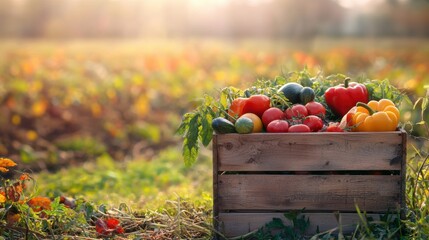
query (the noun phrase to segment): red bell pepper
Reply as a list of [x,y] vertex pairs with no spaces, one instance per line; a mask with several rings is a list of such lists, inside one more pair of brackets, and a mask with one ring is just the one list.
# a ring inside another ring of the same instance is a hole
[[368,92],[365,85],[359,83],[353,82],[349,82],[351,78],[346,78],[344,84],[341,84],[335,87],[328,88],[324,95],[326,103],[333,112],[340,117],[344,116],[350,109],[356,106],[357,102],[361,102],[368,103]]
[[242,109],[243,113],[253,113],[257,115],[261,118],[263,114],[266,110],[270,108],[270,99],[269,97],[264,95],[259,94],[257,95],[253,95],[248,98],[245,102]]
[[228,114],[231,121],[234,122],[237,118],[246,113],[253,113],[257,115],[261,118],[263,114],[266,110],[270,108],[270,98],[267,96],[259,94],[255,95],[252,95],[248,98],[242,98],[240,97],[233,100],[228,110]]

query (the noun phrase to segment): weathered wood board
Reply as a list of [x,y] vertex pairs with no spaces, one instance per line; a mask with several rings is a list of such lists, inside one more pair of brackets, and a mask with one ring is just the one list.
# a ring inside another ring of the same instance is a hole
[[216,135],[217,141],[218,167],[218,171],[307,171],[348,170],[401,170],[402,148],[402,139],[401,132],[383,132],[381,133],[298,133],[274,134],[263,133],[251,134],[234,134]]
[[346,226],[357,222],[356,205],[362,210],[375,215],[404,209],[406,145],[406,133],[399,131],[363,133],[295,133],[273,134],[266,133],[250,134],[233,134],[215,135],[213,139],[213,180],[215,228],[228,237],[239,236],[259,228],[276,216],[282,218],[284,212],[306,209],[304,215],[309,217],[311,225],[309,232],[314,232],[316,228],[328,230],[339,225],[333,212],[340,212],[343,217],[342,225]]
[[[287,225],[291,225],[291,222],[285,218],[283,213],[220,213],[218,217],[221,224],[217,228],[226,236],[238,236],[246,234],[253,231],[257,231],[260,227],[273,220],[273,218],[279,218]],[[309,236],[312,236],[318,230],[322,232],[331,230],[338,231],[339,222],[341,222],[343,232],[351,232],[355,230],[356,226],[360,219],[357,213],[305,213],[304,217],[310,221],[310,226],[307,231]],[[374,220],[378,220],[380,215],[378,214],[367,214],[368,217],[373,217]]]
[[225,211],[232,210],[266,210],[279,211],[299,209],[333,211],[356,211],[355,203],[359,206],[362,211],[373,212],[385,212],[389,210],[398,208],[400,203],[401,183],[401,178],[397,175],[388,176],[380,175],[369,176],[359,175],[259,175],[251,174],[249,175],[223,175],[219,176],[218,185],[218,204],[219,210]]

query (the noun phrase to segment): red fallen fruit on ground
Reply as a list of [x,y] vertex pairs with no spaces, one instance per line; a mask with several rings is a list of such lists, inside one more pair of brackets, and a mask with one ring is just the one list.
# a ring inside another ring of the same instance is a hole
[[115,218],[110,217],[106,219],[98,219],[95,224],[96,229],[97,233],[101,234],[102,235],[109,235],[114,233],[119,234],[120,234],[124,233],[124,229],[120,226],[120,222],[119,220]]

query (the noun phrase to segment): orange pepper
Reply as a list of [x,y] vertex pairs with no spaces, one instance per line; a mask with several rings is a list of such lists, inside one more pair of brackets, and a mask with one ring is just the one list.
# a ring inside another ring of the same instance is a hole
[[384,131],[393,131],[397,128],[399,121],[400,114],[398,109],[391,100],[387,99],[381,99],[380,101],[376,101],[372,100],[366,104],[361,102],[357,103],[357,107],[356,112],[353,117],[353,125],[356,127],[352,130],[359,132]]

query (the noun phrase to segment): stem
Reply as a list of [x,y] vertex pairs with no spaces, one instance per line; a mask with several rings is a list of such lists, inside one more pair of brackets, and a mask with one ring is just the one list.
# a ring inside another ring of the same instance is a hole
[[362,107],[368,110],[369,114],[369,115],[373,115],[375,112],[373,109],[366,104],[362,102],[358,102],[357,105],[358,106]]
[[344,83],[344,87],[347,88],[348,88],[349,83],[351,79],[348,77],[346,79],[345,77]]
[[424,126],[426,131],[427,136],[429,136],[429,127],[426,121],[424,121],[424,116],[425,118],[424,112],[425,112],[423,108],[422,111],[420,113],[421,120],[424,122]]
[[429,158],[429,155],[427,155],[424,160],[421,166],[419,167],[416,176],[417,174],[417,178],[415,179],[415,183],[413,195],[413,204],[415,209],[418,207],[415,204],[415,200],[417,196],[416,195],[416,190],[418,186],[419,180],[419,176],[421,176],[424,180],[423,168],[425,167],[426,163]]
[[31,233],[37,237],[45,238],[46,236],[44,234],[31,230],[30,229],[16,226],[9,226],[1,224],[0,227],[2,229],[9,229],[14,231],[17,232],[25,234]]

